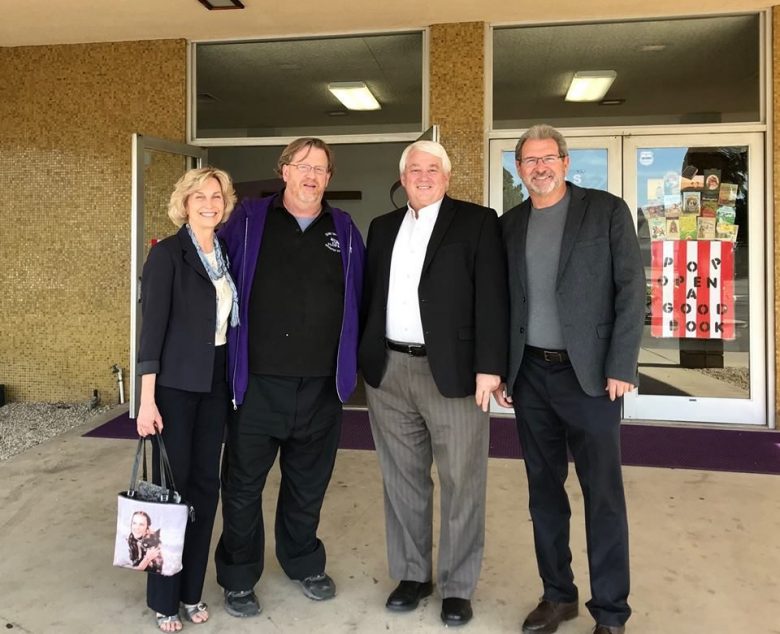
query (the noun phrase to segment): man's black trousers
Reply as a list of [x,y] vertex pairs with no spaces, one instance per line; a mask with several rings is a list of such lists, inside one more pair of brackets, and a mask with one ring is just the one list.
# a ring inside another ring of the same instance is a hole
[[544,588],[544,598],[556,602],[577,601],[578,592],[573,580],[569,539],[570,505],[564,486],[568,471],[567,449],[571,452],[583,495],[591,591],[591,598],[586,605],[597,623],[605,625],[623,625],[632,613],[627,602],[629,591],[629,557],[627,517],[621,469],[620,442],[620,411],[622,399],[610,401],[607,395],[592,398],[582,390],[570,362],[554,363],[525,355],[512,395],[529,485],[529,507],[533,525],[537,561]]
[[265,534],[262,511],[262,494],[268,474],[278,454],[281,472],[281,480],[277,503],[275,527],[276,554],[283,570],[292,579],[300,580],[324,572],[326,560],[325,548],[317,533],[323,499],[332,474],[340,435],[342,407],[336,392],[334,377],[280,377],[265,375],[250,375],[244,403],[228,422],[226,455],[223,461],[222,492],[223,532],[215,553],[218,583],[227,590],[245,590],[253,588],[263,573]]

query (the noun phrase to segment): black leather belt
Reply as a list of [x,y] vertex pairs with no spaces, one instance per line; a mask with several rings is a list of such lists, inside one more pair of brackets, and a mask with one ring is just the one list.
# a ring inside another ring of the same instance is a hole
[[416,357],[423,357],[427,355],[427,353],[425,345],[417,344],[407,344],[394,342],[386,339],[385,342],[387,349],[407,354]]
[[568,353],[564,350],[548,350],[527,345],[525,347],[525,353],[532,357],[540,359],[550,363],[567,363],[570,359]]

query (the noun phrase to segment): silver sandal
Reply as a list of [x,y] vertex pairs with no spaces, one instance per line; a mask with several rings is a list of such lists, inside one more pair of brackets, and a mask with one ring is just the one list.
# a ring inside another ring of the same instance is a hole
[[[184,615],[187,620],[195,624],[201,624],[207,622],[209,618],[208,611],[208,605],[204,602],[200,602],[193,605],[183,604]],[[196,615],[202,615],[205,613],[206,617],[205,619],[198,621],[194,621],[193,618]]]
[[[172,631],[174,632],[181,631],[183,624],[182,624],[178,614],[168,616],[157,613],[156,612],[155,617],[158,629],[164,632]],[[174,624],[174,630],[163,630],[162,626],[167,624]],[[176,622],[180,626],[177,631],[175,626]]]

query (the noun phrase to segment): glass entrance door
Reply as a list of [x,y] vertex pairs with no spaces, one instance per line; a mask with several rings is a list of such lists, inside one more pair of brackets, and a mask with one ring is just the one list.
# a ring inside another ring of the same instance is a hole
[[624,398],[624,417],[628,419],[766,425],[766,356],[764,246],[764,183],[761,160],[764,151],[761,133],[629,137],[624,140],[625,199],[636,216],[638,233],[648,281],[647,310],[639,362],[640,384],[638,390]]
[[132,190],[131,235],[130,323],[131,330],[130,343],[129,414],[132,419],[136,417],[140,384],[136,372],[136,363],[141,324],[140,297],[142,268],[149,250],[155,242],[174,233],[176,229],[167,215],[167,204],[176,182],[186,170],[204,165],[208,154],[205,149],[134,133],[132,141]]

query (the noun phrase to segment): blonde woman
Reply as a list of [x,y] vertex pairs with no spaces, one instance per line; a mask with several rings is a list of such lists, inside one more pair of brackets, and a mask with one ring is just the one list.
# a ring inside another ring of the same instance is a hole
[[[170,199],[168,215],[180,231],[152,247],[144,267],[142,281],[142,326],[137,369],[143,383],[136,427],[140,436],[162,434],[178,491],[194,507],[196,520],[187,526],[181,572],[173,576],[147,575],[147,604],[156,614],[157,625],[162,632],[177,632],[183,628],[179,613],[181,604],[184,617],[196,624],[207,622],[210,613],[201,598],[219,492],[220,454],[229,401],[226,379],[226,331],[238,321],[237,291],[229,273],[226,251],[215,236],[215,229],[228,217],[235,203],[235,193],[229,176],[223,171],[208,167],[190,170],[180,178]],[[156,443],[153,465],[159,466]]]

